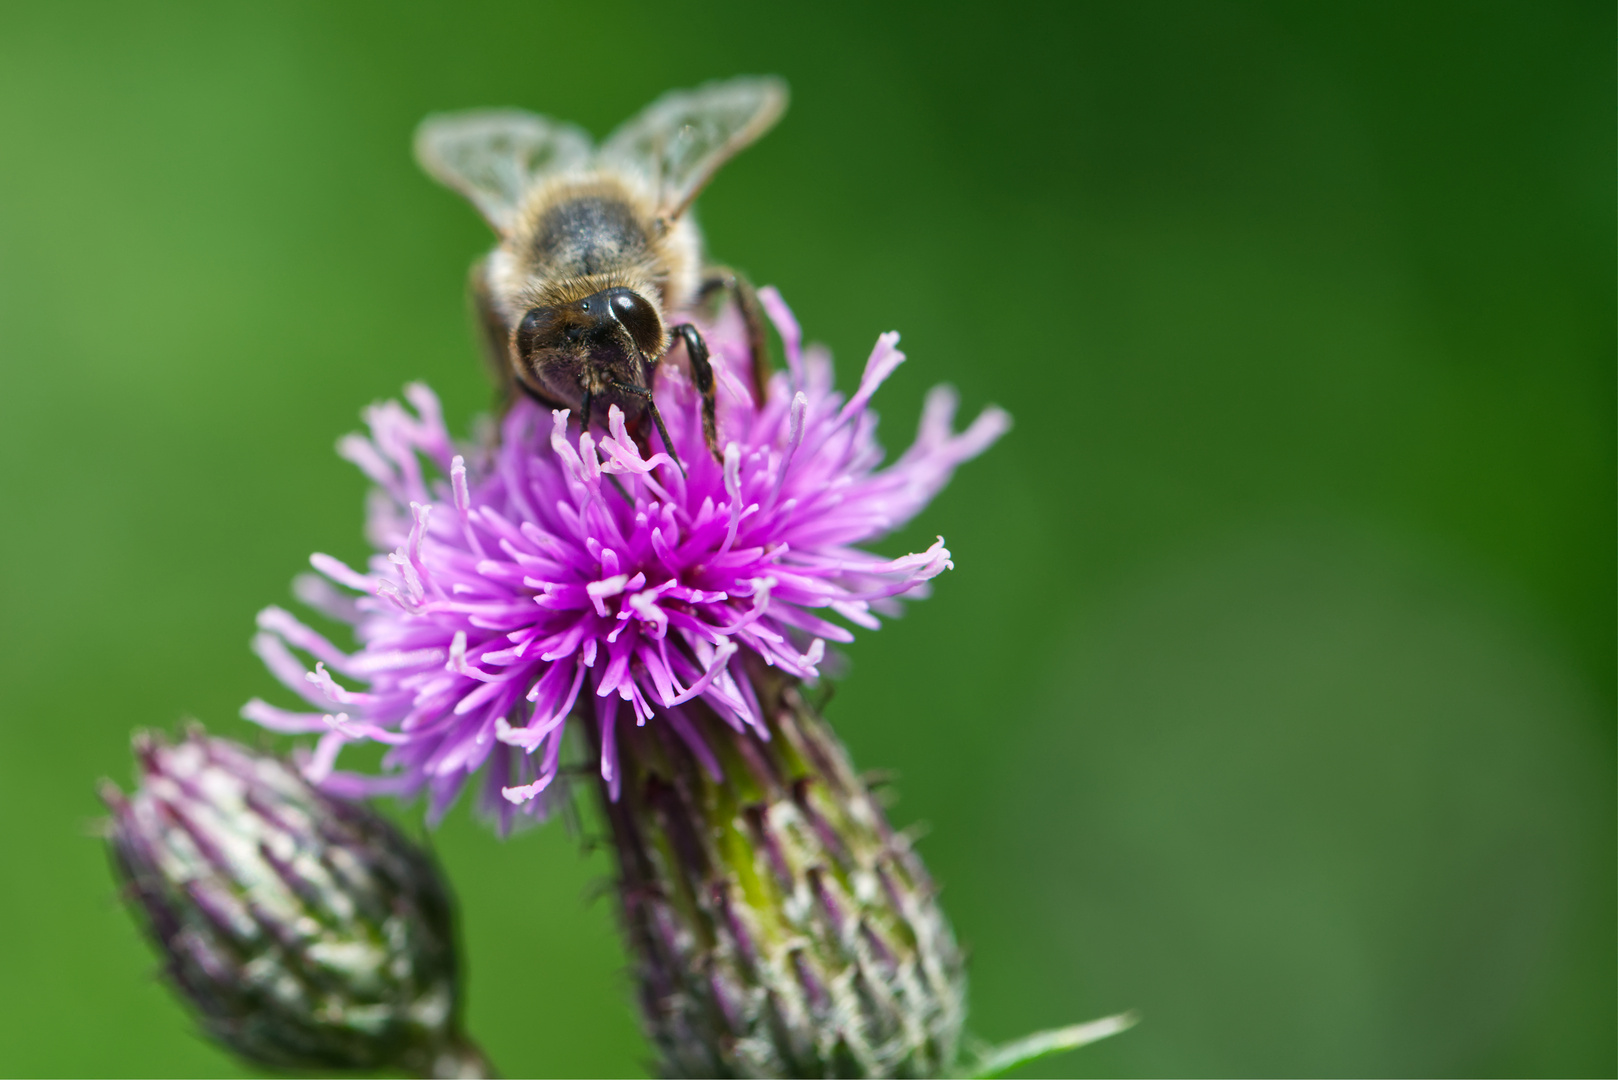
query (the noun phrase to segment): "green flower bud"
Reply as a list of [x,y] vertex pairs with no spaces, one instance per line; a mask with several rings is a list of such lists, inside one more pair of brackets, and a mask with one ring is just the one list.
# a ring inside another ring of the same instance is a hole
[[617,799],[610,776],[600,788],[618,857],[621,912],[636,961],[643,1016],[664,1073],[676,1076],[940,1076],[954,1067],[965,1013],[963,961],[926,871],[905,835],[894,832],[833,732],[804,699],[797,683],[759,665],[751,674],[760,694],[770,738],[734,731],[707,712],[683,711],[674,723],[651,723],[618,734],[608,757],[617,766]]
[[368,808],[318,792],[287,761],[193,729],[173,746],[152,735],[135,736],[139,786],[129,798],[107,781],[101,794],[112,813],[109,834],[112,861],[133,909],[164,958],[167,980],[190,1003],[207,1033],[248,1060],[279,1068],[397,1068],[422,1076],[489,1076],[487,1062],[459,1031],[457,969],[451,894],[429,855]]

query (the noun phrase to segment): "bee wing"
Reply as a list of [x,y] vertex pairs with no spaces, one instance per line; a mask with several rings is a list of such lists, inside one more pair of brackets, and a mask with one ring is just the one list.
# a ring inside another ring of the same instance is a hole
[[788,101],[787,85],[779,77],[741,77],[708,83],[696,89],[668,92],[618,129],[600,149],[602,163],[643,173],[655,187],[661,215],[673,219],[682,214],[722,164],[761,136],[779,119]]
[[512,226],[524,196],[541,178],[589,164],[592,140],[579,128],[520,110],[475,110],[427,116],[416,129],[414,144],[416,160],[431,177],[468,198],[493,227],[504,236]]

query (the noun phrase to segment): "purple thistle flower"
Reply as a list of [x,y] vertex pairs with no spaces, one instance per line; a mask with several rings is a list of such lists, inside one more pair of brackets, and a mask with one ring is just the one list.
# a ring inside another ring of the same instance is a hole
[[[951,428],[957,397],[943,386],[929,394],[914,445],[885,469],[869,399],[904,359],[893,332],[880,337],[852,398],[835,392],[829,354],[801,344],[798,326],[780,296],[768,288],[759,295],[783,340],[788,370],[773,375],[765,402],[753,402],[745,331],[734,311],[703,327],[716,373],[722,465],[704,447],[696,393],[680,365],[661,364],[655,389],[684,473],[665,452],[643,453],[614,407],[606,432],[577,433],[567,414],[520,399],[506,413],[494,446],[457,449],[447,434],[436,397],[419,383],[405,389],[415,415],[394,401],[367,410],[370,435],[345,437],[339,449],[375,482],[367,533],[378,550],[364,573],[323,554],[310,557],[320,576],[299,578],[300,599],[354,626],[360,649],[348,654],[279,607],[261,611],[255,649],[276,676],[314,709],[291,712],[254,699],[243,715],[275,731],[322,734],[305,770],[329,790],[345,796],[429,792],[431,817],[441,817],[472,773],[486,771],[485,801],[508,825],[517,806],[536,813],[557,774],[564,730],[574,714],[593,718],[603,778],[617,798],[619,724],[665,723],[714,774],[719,767],[686,709],[699,702],[734,729],[769,737],[745,653],[797,679],[817,678],[827,644],[853,640],[845,623],[870,628],[952,563],[941,538],[925,551],[889,560],[858,548],[908,523],[946,483],[957,465],[981,452],[1009,428],[1008,415],[990,406],[960,434]],[[387,744],[382,777],[334,771],[340,747],[358,739]]]

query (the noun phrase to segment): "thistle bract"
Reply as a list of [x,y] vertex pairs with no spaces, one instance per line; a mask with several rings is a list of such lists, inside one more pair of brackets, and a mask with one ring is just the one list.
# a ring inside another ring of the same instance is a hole
[[926,871],[906,836],[893,830],[837,739],[789,676],[754,670],[769,738],[733,732],[710,716],[699,722],[714,758],[704,764],[685,741],[652,724],[626,733],[622,749],[623,785],[619,797],[602,799],[618,859],[620,911],[636,965],[643,1018],[665,1076],[923,1077],[948,1075],[956,1060],[965,1013],[964,963]]
[[114,866],[164,961],[166,978],[190,1003],[208,1034],[251,1061],[284,1068],[399,1068],[422,1075],[482,1075],[487,1066],[457,1031],[457,970],[450,894],[429,856],[371,810],[313,789],[289,762],[195,730],[173,745],[151,736],[135,737],[139,784],[127,798],[109,781],[101,793],[112,814],[109,837]]
[[[770,737],[753,669],[806,680],[818,677],[827,645],[852,640],[850,625],[868,627],[952,563],[941,539],[923,552],[889,560],[858,547],[907,523],[949,479],[955,467],[993,442],[1009,425],[1005,413],[991,407],[960,434],[951,429],[956,398],[946,387],[932,391],[915,443],[884,468],[870,397],[903,360],[895,333],[881,336],[852,397],[837,393],[826,353],[800,347],[797,325],[776,293],[760,293],[784,341],[787,369],[770,379],[766,401],[752,401],[747,336],[734,310],[705,328],[717,379],[722,463],[705,449],[696,394],[675,355],[659,366],[655,392],[680,461],[637,441],[615,410],[606,432],[581,432],[568,415],[522,399],[510,406],[492,446],[458,448],[450,441],[433,394],[420,385],[406,391],[415,414],[392,402],[368,411],[369,437],[350,436],[340,449],[376,482],[368,529],[378,552],[362,571],[320,554],[298,591],[313,607],[353,624],[361,648],[347,653],[279,607],[262,611],[255,646],[273,672],[313,708],[295,712],[254,700],[243,715],[277,731],[322,735],[306,771],[329,790],[351,795],[430,792],[430,815],[442,815],[471,774],[486,771],[486,803],[508,820],[517,806],[537,811],[558,772],[563,735],[572,717],[584,718],[610,793],[620,789],[619,736],[625,725],[662,724],[705,756],[691,713],[711,712],[732,730]],[[333,771],[342,744],[363,738],[388,744],[382,777]]]

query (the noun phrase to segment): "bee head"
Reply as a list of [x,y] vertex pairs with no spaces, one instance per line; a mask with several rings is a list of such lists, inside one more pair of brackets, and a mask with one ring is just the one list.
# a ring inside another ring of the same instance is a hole
[[533,373],[543,372],[559,363],[585,371],[595,371],[613,379],[640,384],[643,365],[661,355],[665,331],[656,308],[636,291],[620,286],[603,290],[579,300],[529,309],[518,324],[514,335],[517,354]]

